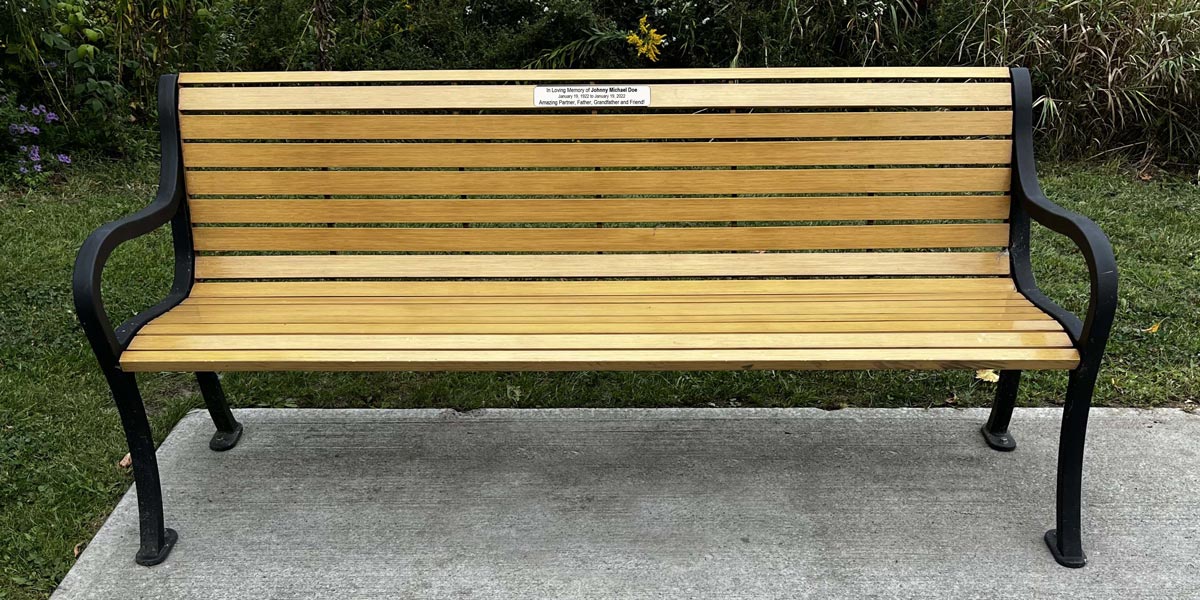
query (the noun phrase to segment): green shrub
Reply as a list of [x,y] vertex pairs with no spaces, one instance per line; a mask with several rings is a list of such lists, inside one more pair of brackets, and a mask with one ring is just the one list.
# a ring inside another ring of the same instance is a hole
[[[79,149],[115,154],[153,151],[154,78],[160,73],[187,70],[297,70],[326,65],[335,69],[407,69],[446,68],[923,65],[1024,65],[1033,71],[1044,149],[1063,158],[1122,156],[1176,166],[1200,164],[1200,0],[777,0],[769,3],[744,0],[462,0],[238,0],[27,0],[22,10],[10,1],[0,15],[1,73],[22,98],[53,98]],[[629,38],[643,16],[662,38],[651,51]]]

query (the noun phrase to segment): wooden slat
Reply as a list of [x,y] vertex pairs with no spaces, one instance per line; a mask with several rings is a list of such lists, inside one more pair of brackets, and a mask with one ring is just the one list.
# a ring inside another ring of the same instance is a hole
[[888,252],[880,253],[700,254],[552,255],[469,255],[447,256],[370,255],[296,256],[200,256],[196,258],[196,278],[201,279],[253,278],[258,279],[317,278],[348,278],[567,277],[800,276],[914,275],[1001,275],[1010,272],[1007,253],[955,252],[922,253]]
[[[654,84],[651,90],[651,106],[655,108],[684,108],[857,107],[1005,107],[1011,105],[1011,86],[1007,83],[748,83],[713,84]],[[179,93],[179,110],[184,111],[341,110],[430,109],[533,109],[534,85],[466,85],[332,86],[290,87],[183,87]]]
[[[1052,321],[1047,317],[1021,309],[1008,309],[998,312],[984,308],[968,311],[811,314],[785,315],[770,314],[750,315],[574,315],[548,317],[480,316],[428,316],[412,317],[390,316],[362,316],[350,313],[299,314],[287,320],[288,323],[377,325],[383,323],[402,325],[442,324],[473,328],[479,325],[517,325],[532,324],[552,326],[579,326],[587,328],[600,324],[609,324],[622,327],[633,324],[669,323],[674,324],[708,324],[733,322],[752,323],[792,323],[867,322],[888,323],[904,321],[943,321],[950,322],[973,321]],[[162,324],[255,324],[265,320],[276,322],[280,319],[264,319],[248,313],[163,316]]]
[[496,323],[192,323],[152,322],[139,331],[138,336],[169,335],[214,335],[259,334],[281,335],[306,334],[507,334],[616,333],[841,333],[858,332],[982,332],[1031,331],[1062,332],[1062,326],[1050,319],[1022,320],[905,320],[883,321],[860,320],[826,321],[718,321],[656,321],[596,322],[592,321],[524,323],[520,322]]
[[929,248],[954,248],[1007,246],[1009,226],[1003,223],[989,224],[873,225],[866,226],[629,228],[402,228],[306,227],[200,227],[192,229],[195,248],[202,251],[302,251],[325,250],[356,251],[504,251],[523,252],[592,251],[718,251]]
[[889,140],[879,141],[707,142],[547,143],[189,143],[184,146],[185,167],[209,167],[556,167],[755,166],[973,164],[1008,164],[1011,157],[1011,140]]
[[445,199],[433,200],[363,199],[307,200],[232,199],[190,199],[190,215],[194,223],[494,223],[515,222],[538,223],[646,222],[785,221],[890,220],[1007,219],[1010,209],[1010,196],[915,196],[739,198],[635,198],[530,200],[526,199]]
[[715,295],[786,294],[820,294],[969,293],[1007,297],[1016,290],[1010,278],[990,277],[986,278],[838,279],[793,280],[676,280],[588,281],[425,281],[403,282],[342,281],[314,282],[198,282],[193,286],[189,299],[208,297],[314,297],[318,296],[349,297],[356,296],[421,297],[456,297],[464,300],[499,296],[520,297],[590,296],[596,297],[630,295],[645,297],[697,294]]
[[888,168],[884,169],[798,169],[714,170],[545,171],[187,171],[186,188],[193,195],[548,195],[641,194],[741,194],[939,192],[1008,192],[1010,185],[1010,170],[1006,168]]
[[560,370],[648,370],[855,369],[1071,369],[1078,365],[1078,353],[1072,349],[951,349],[698,350],[603,350],[407,351],[262,350],[246,351],[127,351],[121,357],[122,368],[129,371],[149,371],[362,370],[448,371],[453,370],[541,371]]
[[[402,296],[393,297],[379,296],[363,296],[331,297],[327,296],[261,297],[188,297],[180,305],[261,304],[399,304],[426,303],[432,300],[456,304],[505,304],[538,302],[561,304],[596,303],[646,303],[649,297],[637,295],[558,295],[530,297],[524,296],[484,296],[442,297]],[[746,302],[821,302],[863,300],[864,294],[753,294],[745,295],[723,294],[697,294],[693,295],[667,295],[650,297],[653,301],[675,303]],[[870,301],[959,300],[991,301],[1000,300],[1025,300],[1019,292],[999,293],[946,293],[921,294],[870,294]]]
[[1012,134],[1012,112],[995,110],[991,111],[944,111],[726,114],[637,114],[437,115],[181,115],[180,126],[183,139],[291,139],[314,140],[422,139],[427,140],[454,139],[727,139],[936,136],[990,136]]
[[[624,301],[610,301],[611,295],[597,300],[594,296],[579,296],[585,300],[565,303],[558,298],[513,299],[505,302],[469,300],[460,301],[454,298],[421,298],[398,302],[342,302],[336,298],[315,299],[311,302],[285,302],[275,299],[270,300],[271,310],[283,314],[319,314],[325,312],[355,311],[364,314],[401,314],[435,312],[446,314],[497,314],[501,316],[521,316],[529,311],[537,311],[544,316],[551,314],[767,314],[872,312],[928,312],[925,308],[1017,307],[1032,312],[1038,312],[1031,302],[1020,296],[1000,296],[989,298],[944,299],[936,295],[917,296],[908,300],[881,299],[874,295],[852,295],[793,301],[790,296],[782,296],[783,300],[765,301],[759,300],[737,301],[738,296],[719,296],[720,301],[704,302],[673,300],[674,296],[655,296],[651,299]],[[254,313],[263,310],[263,302],[185,302],[174,308],[176,314]]]
[[179,81],[182,85],[234,83],[303,83],[492,81],[503,82],[578,81],[582,82],[613,81],[631,82],[673,80],[728,80],[875,78],[900,79],[1009,79],[1010,71],[1003,67],[973,67],[812,67],[790,68],[708,68],[686,69],[535,69],[513,70],[443,70],[297,71],[214,73],[181,73]]
[[779,303],[729,304],[623,305],[452,305],[441,311],[437,306],[408,304],[390,305],[213,305],[182,306],[160,317],[158,323],[169,323],[582,323],[778,321],[785,322],[872,321],[1049,320],[1048,316],[1034,308],[1016,305],[966,306],[874,306],[845,304],[835,305],[783,306]]
[[518,349],[523,350],[556,349],[590,350],[595,349],[668,349],[771,348],[977,348],[1073,347],[1070,340],[1063,332],[958,333],[830,333],[796,334],[542,334],[516,335],[504,334],[424,335],[344,334],[322,335],[305,334],[287,335],[162,335],[136,336],[128,350],[407,350]]

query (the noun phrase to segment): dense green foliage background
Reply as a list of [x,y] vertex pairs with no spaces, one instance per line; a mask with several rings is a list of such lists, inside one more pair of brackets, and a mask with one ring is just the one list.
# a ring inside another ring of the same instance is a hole
[[[1192,169],[1200,160],[1200,0],[773,0],[408,0],[21,0],[0,0],[0,70],[4,88],[21,102],[47,105],[65,117],[65,149],[121,156],[153,154],[153,91],[157,74],[188,70],[380,69],[662,66],[1023,65],[1033,69],[1046,149],[1063,158],[1116,157]],[[652,63],[624,38],[643,16],[665,38],[658,61]]]

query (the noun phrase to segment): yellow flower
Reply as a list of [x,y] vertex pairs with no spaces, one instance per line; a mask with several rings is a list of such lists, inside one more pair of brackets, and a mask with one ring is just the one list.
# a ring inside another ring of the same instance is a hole
[[643,15],[639,21],[638,31],[632,31],[627,35],[626,40],[629,44],[635,46],[637,50],[638,56],[645,56],[652,62],[656,62],[659,56],[660,48],[664,40],[664,36],[658,33],[656,29],[648,27],[647,16]]

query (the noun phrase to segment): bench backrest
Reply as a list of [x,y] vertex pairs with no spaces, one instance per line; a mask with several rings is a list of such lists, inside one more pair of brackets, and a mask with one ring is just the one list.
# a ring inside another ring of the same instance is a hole
[[[179,76],[179,124],[198,279],[679,277],[772,276],[1006,275],[1012,126],[1010,72],[1004,68],[781,68],[773,69],[192,73]],[[612,86],[633,106],[535,106],[535,98],[561,102],[579,91],[534,88]]]

